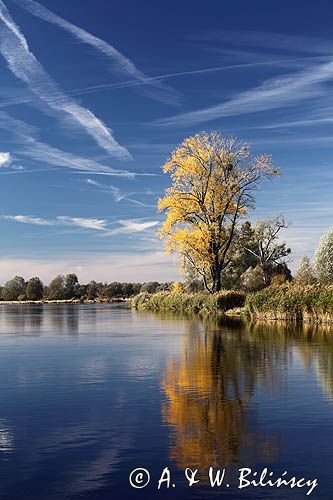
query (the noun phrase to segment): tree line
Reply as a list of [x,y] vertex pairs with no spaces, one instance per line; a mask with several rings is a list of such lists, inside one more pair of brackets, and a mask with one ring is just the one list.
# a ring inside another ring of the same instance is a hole
[[169,289],[171,283],[145,282],[146,283],[116,282],[106,283],[91,281],[87,284],[80,284],[76,274],[72,273],[65,275],[57,275],[48,285],[44,285],[39,277],[33,277],[26,281],[23,277],[17,276],[5,283],[4,286],[0,286],[0,300],[9,301],[22,301],[27,300],[31,301],[46,300],[110,300],[118,298],[129,298],[141,292],[146,292],[153,293],[164,290]]

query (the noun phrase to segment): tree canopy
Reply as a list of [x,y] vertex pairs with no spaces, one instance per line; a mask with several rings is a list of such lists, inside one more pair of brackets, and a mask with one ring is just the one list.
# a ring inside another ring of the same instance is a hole
[[314,267],[320,283],[325,284],[333,284],[333,228],[332,228],[324,234],[321,239],[315,253],[315,258]]
[[232,138],[226,138],[215,132],[208,133],[203,132],[184,140],[172,154],[168,162],[164,165],[163,170],[171,176],[172,184],[166,191],[165,196],[158,201],[158,209],[166,213],[166,218],[159,232],[160,237],[165,239],[165,245],[167,252],[178,255],[183,266],[189,263],[193,268],[197,276],[201,276],[208,291],[215,292],[221,290],[221,274],[230,261],[230,249],[233,241],[238,220],[246,215],[248,208],[252,206],[254,201],[253,194],[262,178],[279,175],[279,170],[273,166],[271,158],[268,154],[253,156],[247,144]]

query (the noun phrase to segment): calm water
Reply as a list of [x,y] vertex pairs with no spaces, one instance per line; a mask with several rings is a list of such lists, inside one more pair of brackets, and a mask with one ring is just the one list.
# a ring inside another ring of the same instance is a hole
[[[0,499],[30,500],[47,499],[124,499],[189,498],[267,499],[316,498],[322,500],[333,499],[333,331],[318,328],[285,326],[276,324],[259,325],[221,322],[137,313],[116,305],[77,305],[73,306],[1,306],[0,311]],[[265,466],[277,476],[287,469],[289,476],[318,478],[319,484],[310,497],[306,497],[306,489],[251,488],[238,490],[238,467],[249,467],[260,472]],[[151,472],[151,484],[142,490],[130,488],[128,478],[131,469],[143,466]],[[225,468],[230,487],[210,488],[206,478],[208,466]],[[174,488],[157,490],[157,482],[165,466],[170,468]],[[199,468],[201,483],[188,488],[184,473],[185,467]]]

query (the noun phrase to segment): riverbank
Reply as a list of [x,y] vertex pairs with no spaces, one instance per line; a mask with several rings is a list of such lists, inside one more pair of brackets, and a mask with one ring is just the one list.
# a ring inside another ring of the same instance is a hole
[[98,304],[121,303],[130,303],[131,299],[125,298],[114,298],[112,299],[95,299],[91,300],[87,299],[81,300],[83,299],[74,299],[52,300],[38,300],[34,301],[32,300],[12,301],[8,301],[0,300],[0,305],[35,305],[52,304],[56,304],[60,305],[64,304]]
[[131,306],[135,309],[143,311],[167,311],[185,313],[198,313],[203,315],[216,314],[246,316],[255,320],[274,320],[304,322],[333,323],[333,286],[314,285],[308,286],[299,286],[289,283],[278,286],[272,286],[257,292],[246,294],[245,292],[228,290],[213,294],[203,293],[183,293],[161,292],[153,294],[142,293],[134,297],[131,302]]
[[156,311],[168,311],[190,313],[197,313],[206,315],[211,314],[225,313],[232,309],[244,307],[246,296],[245,292],[237,291],[227,290],[215,294],[211,294],[203,292],[197,293],[190,293],[162,292],[151,294],[145,292],[139,294],[132,299],[131,304],[134,309],[145,311],[147,310]]
[[306,322],[314,322],[329,323],[333,322],[333,286],[314,285],[308,286],[299,286],[292,284],[286,284],[275,287],[269,287],[265,289],[247,296],[245,305],[247,313],[255,319],[264,320],[278,320]]

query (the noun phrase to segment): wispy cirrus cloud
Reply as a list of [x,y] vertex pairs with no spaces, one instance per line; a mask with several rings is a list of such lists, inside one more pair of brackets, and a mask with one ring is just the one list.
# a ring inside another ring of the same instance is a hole
[[44,226],[48,226],[52,225],[52,221],[43,218],[26,215],[1,215],[0,218],[4,220],[18,222],[26,224],[39,225]]
[[139,222],[135,219],[119,220],[113,223],[113,226],[115,223],[119,227],[110,228],[107,219],[64,216],[57,216],[54,218],[43,218],[30,215],[0,215],[0,219],[7,221],[15,222],[40,226],[68,226],[91,230],[95,230],[103,232],[103,236],[109,236],[117,234],[130,234],[144,231],[157,225],[159,221],[153,221]]
[[125,220],[119,220],[117,223],[121,226],[113,229],[104,234],[106,236],[120,234],[129,234],[133,233],[142,232],[146,230],[156,226],[160,222],[156,221],[137,222],[137,220],[131,219]]
[[178,104],[179,100],[179,93],[160,82],[161,78],[157,79],[151,78],[138,69],[132,61],[125,56],[109,43],[70,22],[33,0],[13,0],[19,5],[33,15],[55,25],[64,30],[70,33],[79,41],[92,47],[99,52],[106,56],[112,65],[111,69],[134,80],[134,85],[141,94],[144,94],[158,101],[170,104]]
[[195,37],[200,40],[217,41],[234,45],[240,46],[260,48],[266,50],[273,49],[278,51],[317,54],[326,54],[331,55],[333,52],[333,42],[324,38],[307,36],[293,35],[288,34],[250,30],[225,30]]
[[25,141],[22,148],[18,148],[17,152],[22,155],[38,162],[42,161],[48,164],[57,167],[66,167],[71,169],[80,170],[84,172],[103,173],[110,175],[130,178],[134,178],[135,173],[125,170],[113,168],[102,164],[92,159],[82,157],[69,152],[64,151],[34,139]]
[[49,75],[31,51],[29,47],[26,39],[21,31],[10,15],[4,3],[0,0],[0,38],[2,42],[0,45],[0,52],[7,62],[9,68],[14,75],[26,84],[33,94],[34,94],[43,102],[47,104],[50,108],[58,113],[60,119],[63,119],[63,112],[69,118],[72,124],[80,125],[100,146],[110,154],[119,158],[131,158],[130,154],[125,147],[121,146],[114,138],[110,129],[89,110],[79,105],[65,94],[57,84]]
[[134,178],[136,174],[127,170],[114,168],[103,164],[95,160],[77,155],[52,146],[37,139],[38,132],[36,128],[17,118],[4,111],[0,111],[0,128],[7,132],[9,129],[16,138],[16,154],[35,161],[39,163],[46,164],[50,167],[68,168],[84,172],[88,172],[96,174],[97,173],[105,175]]
[[190,126],[229,116],[233,116],[275,109],[288,106],[307,100],[321,97],[324,95],[330,95],[330,89],[323,84],[333,79],[333,60],[326,63],[314,65],[304,70],[268,79],[258,86],[249,90],[241,92],[225,102],[193,111],[176,115],[155,121],[155,124],[162,126]]
[[43,226],[75,226],[80,228],[98,230],[107,230],[107,221],[103,219],[93,218],[72,217],[68,216],[58,216],[53,219],[47,219],[39,217],[28,215],[1,215],[0,218],[4,220],[34,225]]
[[111,194],[116,202],[120,202],[122,200],[127,198],[127,196],[130,196],[135,193],[122,194],[119,188],[115,186],[111,185],[107,185],[96,181],[92,179],[88,178],[89,179],[85,179],[85,183],[86,183],[95,187],[104,192]]
[[61,224],[80,227],[86,229],[91,229],[103,231],[107,230],[107,221],[103,219],[93,218],[85,218],[65,216],[57,216],[57,221]]
[[144,203],[138,200],[131,198],[131,196],[135,195],[135,192],[129,193],[122,193],[120,189],[113,185],[109,185],[95,181],[95,180],[89,178],[85,179],[85,183],[95,187],[100,191],[111,195],[116,203],[118,203],[124,200],[128,201],[136,205],[143,206],[149,206]]
[[[217,66],[165,73],[150,77],[146,77],[147,82],[155,82],[184,77],[200,75],[207,75],[222,72],[227,72],[231,71],[249,69],[271,67],[294,67],[303,66],[308,63],[323,60],[327,60],[328,56],[315,56],[279,58],[274,57],[270,54],[266,54],[258,60],[249,62],[234,64],[225,64]],[[140,80],[131,79],[126,81],[92,85],[84,87],[73,89],[67,92],[68,95],[83,95],[98,91],[109,89],[127,88],[141,86]],[[249,52],[242,52],[243,57],[249,58]],[[13,104],[13,100],[8,100],[9,105]],[[18,103],[23,102],[22,99]],[[4,105],[8,104],[5,101]]]

